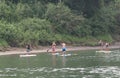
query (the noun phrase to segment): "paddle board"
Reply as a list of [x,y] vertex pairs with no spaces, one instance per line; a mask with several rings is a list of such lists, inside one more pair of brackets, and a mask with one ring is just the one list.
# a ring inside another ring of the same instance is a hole
[[101,52],[105,53],[109,53],[113,51],[109,51],[101,50],[100,51],[96,51],[96,52],[100,52],[103,53]]
[[52,55],[59,55],[59,53],[52,53]]
[[71,54],[61,54],[63,55],[59,55],[62,56],[71,56]]
[[18,56],[22,57],[26,57],[37,56],[36,54],[25,54],[21,55]]

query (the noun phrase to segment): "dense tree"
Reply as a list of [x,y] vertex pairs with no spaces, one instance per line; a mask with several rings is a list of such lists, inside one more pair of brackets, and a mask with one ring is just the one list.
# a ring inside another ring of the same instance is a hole
[[78,27],[84,19],[81,14],[81,16],[78,16],[74,14],[72,14],[71,10],[67,7],[60,3],[61,4],[56,5],[50,4],[48,4],[48,8],[45,15],[45,18],[49,20],[53,23],[54,27],[53,27],[55,32],[60,33],[66,34],[77,35],[78,37],[78,34],[81,34],[77,32],[79,27]]
[[32,18],[28,18],[28,19],[23,20],[16,26],[20,27],[18,28],[22,30],[22,40],[21,44],[23,45],[27,43],[29,43],[34,45],[43,44],[47,44],[44,42],[46,42],[49,41],[47,42],[51,41],[51,38],[49,38],[53,36],[51,35],[52,33],[52,26],[50,22],[46,20],[42,20],[37,18],[30,19]]
[[70,43],[83,43],[87,42],[87,39],[96,41],[101,37],[106,40],[110,38],[109,42],[110,41],[112,41],[112,37],[119,40],[120,32],[120,0],[0,0],[0,44],[1,46],[2,42],[6,44],[6,45],[15,46],[23,46],[28,43],[30,43],[36,46],[37,45],[46,45],[53,41],[59,42],[64,41]]

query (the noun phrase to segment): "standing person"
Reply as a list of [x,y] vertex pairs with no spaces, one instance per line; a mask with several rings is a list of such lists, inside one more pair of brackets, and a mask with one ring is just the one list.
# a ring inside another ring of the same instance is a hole
[[56,43],[54,41],[51,46],[53,54],[54,53],[56,52]]
[[66,44],[64,43],[60,44],[62,45],[62,51],[64,55],[66,51]]
[[31,51],[31,46],[32,45],[28,44],[26,46],[26,51],[29,52]]
[[109,48],[109,43],[107,41],[105,44],[105,50],[109,51],[107,50],[109,50],[108,46]]
[[101,40],[98,42],[101,47],[101,50],[105,49],[103,48],[104,46],[104,42]]

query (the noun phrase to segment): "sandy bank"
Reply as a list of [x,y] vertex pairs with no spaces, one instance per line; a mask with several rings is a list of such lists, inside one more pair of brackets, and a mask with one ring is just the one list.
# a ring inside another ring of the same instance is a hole
[[[102,48],[99,46],[92,47],[86,46],[82,47],[82,46],[75,47],[73,46],[67,46],[67,51],[71,51],[82,50],[99,50]],[[12,49],[14,50],[4,52],[0,52],[0,56],[3,55],[7,55],[20,54],[26,54],[26,49]],[[34,54],[39,53],[47,52],[47,49],[49,48],[45,47],[43,49],[39,49],[35,50],[34,49],[29,53],[36,53]],[[111,49],[115,49],[116,48],[120,49],[120,45],[118,44],[119,45],[114,45],[108,47]],[[58,52],[62,51],[61,50],[61,48],[59,47],[55,50]],[[51,52],[51,51],[52,50],[48,51]]]

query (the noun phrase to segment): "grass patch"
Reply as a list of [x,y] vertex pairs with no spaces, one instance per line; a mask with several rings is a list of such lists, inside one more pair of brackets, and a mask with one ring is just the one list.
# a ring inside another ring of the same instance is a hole
[[95,37],[99,40],[101,40],[106,41],[110,43],[114,41],[114,40],[110,34],[104,34],[106,35],[102,35]]
[[1,40],[0,38],[0,51],[5,51],[8,46],[8,44],[5,40]]

